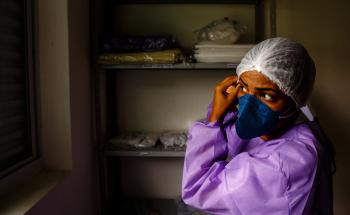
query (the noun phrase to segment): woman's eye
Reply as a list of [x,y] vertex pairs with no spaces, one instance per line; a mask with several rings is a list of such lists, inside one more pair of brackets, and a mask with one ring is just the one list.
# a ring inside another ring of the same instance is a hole
[[240,86],[242,91],[244,92],[248,92],[247,88],[243,86]]
[[271,95],[267,94],[263,94],[263,98],[268,101],[272,101],[273,99],[273,97]]

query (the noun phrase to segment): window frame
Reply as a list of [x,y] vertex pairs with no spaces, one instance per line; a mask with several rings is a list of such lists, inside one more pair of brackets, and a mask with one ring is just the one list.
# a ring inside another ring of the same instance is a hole
[[[39,94],[37,90],[38,82],[38,78],[36,73],[37,65],[38,65],[36,55],[35,55],[37,48],[36,34],[37,30],[35,11],[35,4],[34,0],[23,0],[25,9],[24,10],[25,14],[24,15],[25,21],[24,25],[25,29],[24,33],[25,47],[25,54],[26,60],[25,64],[26,76],[26,91],[27,99],[26,106],[28,119],[27,120],[27,131],[30,137],[32,151],[31,156],[0,172],[0,182],[23,167],[27,166],[31,173],[32,172],[40,168],[36,167],[39,165],[33,165],[35,161],[40,158],[40,150],[38,138],[38,112],[38,108]],[[2,183],[0,183],[0,194],[2,189]],[[24,170],[24,172],[28,172],[28,170]],[[37,163],[42,163],[38,161]],[[7,182],[3,184],[8,184]]]

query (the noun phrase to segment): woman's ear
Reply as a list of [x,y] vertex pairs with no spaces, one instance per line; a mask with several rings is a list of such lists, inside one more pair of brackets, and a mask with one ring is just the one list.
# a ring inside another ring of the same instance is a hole
[[294,115],[298,115],[295,113],[297,113],[299,109],[297,105],[291,97],[288,97],[288,101],[285,109],[282,113],[281,119],[285,118],[286,119],[290,118],[292,119]]

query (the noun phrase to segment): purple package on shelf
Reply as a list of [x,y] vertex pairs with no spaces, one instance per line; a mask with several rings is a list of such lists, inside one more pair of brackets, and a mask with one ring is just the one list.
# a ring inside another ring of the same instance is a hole
[[178,47],[175,39],[170,35],[166,35],[144,36],[130,36],[125,35],[119,36],[111,37],[105,40],[103,44],[103,52],[115,52],[119,53],[132,52],[140,52],[156,51],[176,48]]

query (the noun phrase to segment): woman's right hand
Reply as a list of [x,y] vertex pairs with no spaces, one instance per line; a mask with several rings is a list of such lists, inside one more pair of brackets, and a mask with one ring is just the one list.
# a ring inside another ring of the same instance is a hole
[[237,83],[238,79],[236,75],[233,75],[226,78],[215,87],[213,102],[212,111],[209,117],[209,122],[212,122],[222,120],[230,107],[234,104],[237,99],[237,95],[240,89]]

